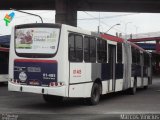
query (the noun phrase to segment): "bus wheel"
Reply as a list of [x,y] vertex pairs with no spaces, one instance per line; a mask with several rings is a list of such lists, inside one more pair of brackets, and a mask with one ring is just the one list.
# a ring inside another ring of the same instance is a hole
[[143,89],[148,89],[148,85],[147,85],[143,87],[145,88]]
[[131,95],[135,95],[137,87],[137,83],[135,79],[134,81],[134,84],[132,88],[128,89],[128,93]]
[[101,89],[101,85],[97,84],[99,83],[94,83],[92,87],[91,96],[90,98],[87,98],[87,103],[90,105],[95,105],[99,103],[100,95],[101,91],[100,93]]
[[43,100],[44,98],[45,102],[52,104],[62,103],[63,101],[63,97],[50,95],[43,95]]
[[148,84],[142,88],[146,89],[144,90],[148,89],[149,80],[148,79]]

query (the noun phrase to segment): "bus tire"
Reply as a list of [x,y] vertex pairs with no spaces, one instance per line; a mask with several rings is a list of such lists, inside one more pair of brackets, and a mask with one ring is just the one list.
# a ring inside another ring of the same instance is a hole
[[145,91],[147,88],[148,90],[148,85],[144,86]]
[[61,103],[63,102],[63,97],[50,95],[45,95],[44,93],[43,98],[46,103],[54,104]]
[[142,88],[146,89],[144,90],[148,89],[149,79],[148,80],[148,84]]
[[101,85],[97,83],[94,83],[92,87],[91,96],[92,97],[85,99],[87,100],[87,104],[92,105],[97,105],[99,103],[101,91]]
[[137,87],[137,82],[138,81],[134,80],[134,84],[133,87],[128,89],[128,93],[131,95],[135,95]]

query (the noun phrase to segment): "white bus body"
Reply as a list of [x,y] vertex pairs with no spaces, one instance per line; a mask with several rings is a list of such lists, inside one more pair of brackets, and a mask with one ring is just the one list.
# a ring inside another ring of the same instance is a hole
[[[53,96],[69,97],[80,98],[86,98],[92,104],[97,104],[99,100],[99,94],[106,94],[112,92],[120,91],[129,89],[134,94],[136,87],[147,87],[150,80],[151,82],[150,64],[146,67],[147,74],[145,77],[143,74],[143,66],[138,66],[141,72],[139,76],[134,74],[132,71],[133,62],[132,64],[132,47],[133,47],[142,54],[145,53],[149,56],[149,54],[128,42],[121,40],[121,42],[107,39],[105,36],[96,36],[91,32],[87,31],[74,27],[62,24],[63,25],[51,24],[28,24],[24,25],[19,25],[14,27],[12,31],[10,48],[9,71],[9,80],[8,89],[11,91],[24,92],[28,92],[42,94],[45,96],[45,100],[48,101]],[[120,44],[121,49],[122,50],[118,50],[118,44]],[[140,60],[142,64],[144,59],[140,58]],[[117,53],[122,55],[120,57],[117,56]],[[121,51],[121,53],[116,52]]]

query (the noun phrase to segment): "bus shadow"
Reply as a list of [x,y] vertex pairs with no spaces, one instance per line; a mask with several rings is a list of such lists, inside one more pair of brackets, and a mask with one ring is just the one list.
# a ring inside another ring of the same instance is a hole
[[85,107],[84,104],[81,99],[70,99],[66,100],[64,102],[54,103],[50,104],[52,103],[47,103],[44,101],[40,101],[39,103],[35,103],[35,102],[31,104],[27,103],[27,104],[20,105],[19,108],[25,108],[25,110],[32,110],[32,111],[37,113],[40,109],[41,113],[42,111],[50,113],[55,113],[53,112],[59,113],[68,112],[69,110],[73,110],[73,109],[78,107],[79,108]]
[[35,106],[37,109],[37,106],[41,107],[39,106],[43,107],[50,108],[62,108],[66,107],[67,108],[68,107],[81,106],[85,104],[83,100],[84,99],[80,99],[76,98],[77,99],[73,98],[68,98],[70,99],[66,99],[62,102],[61,102],[57,103],[59,102],[53,103],[47,103],[44,101],[45,102],[40,104],[42,105],[36,104],[31,106]]
[[135,95],[131,95],[126,91],[128,90],[122,91],[121,91],[105,94],[107,95],[102,95],[101,98],[100,102],[113,101],[111,100],[119,99],[132,96],[135,96],[139,94],[143,94],[141,93],[144,92],[148,89],[141,88],[137,88],[136,94]]
[[[26,104],[22,106],[25,108],[31,109],[29,108],[31,108],[35,110],[39,109],[48,110],[52,110],[61,111],[65,109],[68,110],[66,109],[72,108],[70,109],[77,107],[88,107],[92,105],[88,105],[85,101],[84,103],[84,99],[70,98],[69,99],[65,99],[63,102],[55,103],[45,103],[45,100],[43,103],[43,100],[36,104],[35,103],[35,102],[31,104]],[[125,91],[121,91],[119,92],[111,93],[104,95],[102,95],[100,101],[99,105],[110,103],[110,101],[112,101],[123,98],[124,99],[126,98],[124,97],[129,97],[133,95],[128,95]],[[145,90],[141,88],[138,88],[137,91],[138,92],[134,95],[138,94],[142,94],[140,93],[145,91]]]
[[7,87],[8,86],[8,82],[0,82],[0,87]]

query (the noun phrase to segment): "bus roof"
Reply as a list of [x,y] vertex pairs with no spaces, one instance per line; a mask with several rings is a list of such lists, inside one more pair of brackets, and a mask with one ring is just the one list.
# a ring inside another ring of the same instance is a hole
[[[109,40],[117,42],[125,43],[125,40],[122,38],[115,36],[110,35],[105,33],[100,34],[101,37],[107,40]],[[133,47],[144,52],[148,53],[150,52],[148,52],[144,49],[134,43],[127,41],[127,43],[128,43]]]
[[104,33],[100,34],[101,37],[107,40],[111,40],[112,41],[124,43],[124,39],[120,38],[121,37],[114,36]]

